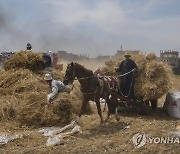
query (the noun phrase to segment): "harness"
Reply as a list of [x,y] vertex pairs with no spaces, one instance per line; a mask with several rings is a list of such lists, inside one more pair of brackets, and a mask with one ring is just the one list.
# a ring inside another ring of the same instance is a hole
[[[107,84],[107,85],[110,90],[114,90],[114,91],[118,92],[119,89],[121,94],[121,95],[125,97],[128,97],[132,88],[133,80],[132,78],[130,89],[129,92],[127,96],[124,96],[121,91],[118,87],[119,87],[117,81],[117,77],[122,77],[127,75],[134,71],[134,69],[132,69],[132,70],[126,73],[113,76],[98,76],[98,77],[94,75],[92,76],[79,78],[75,77],[75,70],[73,70],[72,80],[69,82],[73,82],[75,80],[82,80],[94,78],[100,78],[104,79],[104,80]],[[91,92],[89,93],[81,91],[82,93],[87,94],[93,94],[97,92],[97,89],[95,92]],[[134,72],[133,74],[134,77]]]
[[104,79],[105,82],[108,87],[109,90],[114,90],[112,91],[118,92],[118,88],[119,90],[118,85],[117,78],[113,77],[109,77],[105,76]]
[[[109,90],[114,91],[117,93],[119,90],[121,94],[124,97],[128,97],[130,94],[131,89],[132,89],[133,80],[132,78],[131,84],[128,95],[127,96],[123,95],[123,94],[117,82],[117,77],[122,77],[127,75],[134,71],[134,69],[132,69],[132,70],[128,72],[123,74],[119,74],[114,76],[98,76],[98,77],[94,75],[86,77],[83,77],[79,78],[75,77],[75,68],[73,71],[72,79],[68,82],[73,82],[75,80],[80,80],[78,81],[82,80],[96,78],[98,78],[98,81],[101,77],[103,79],[108,87]],[[96,89],[92,92],[83,91],[85,90],[81,89],[80,91],[84,94],[90,95],[95,94],[97,93],[97,90],[99,85],[98,85],[94,88]],[[101,87],[101,94],[103,89],[103,88],[101,85],[102,89]],[[77,88],[73,85],[77,90],[79,88]],[[95,98],[95,96],[97,95],[94,95],[94,100]],[[134,72],[133,74],[134,77]]]
[[[75,71],[74,69],[73,74],[74,81],[75,80],[81,80],[90,78],[97,77],[93,75],[94,76],[84,77],[80,78],[76,78],[74,77]],[[132,70],[128,72],[123,74],[113,76],[116,77],[114,78],[118,77],[122,77],[127,75],[131,73],[132,72],[134,72],[134,69],[132,69]],[[112,76],[99,76],[99,78],[101,78],[106,77],[106,78],[110,77],[111,79]]]

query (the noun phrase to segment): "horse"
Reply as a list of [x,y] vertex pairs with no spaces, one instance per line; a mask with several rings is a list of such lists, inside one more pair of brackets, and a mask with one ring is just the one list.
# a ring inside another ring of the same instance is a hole
[[71,63],[67,65],[67,67],[63,82],[66,85],[70,83],[71,84],[73,83],[76,78],[79,82],[81,86],[81,91],[83,94],[83,98],[82,103],[81,110],[79,114],[79,118],[82,115],[85,108],[87,104],[90,100],[95,102],[97,107],[98,113],[102,124],[104,122],[101,110],[100,102],[100,98],[105,98],[106,101],[107,96],[108,98],[106,91],[106,87],[103,79],[98,78],[92,71],[92,70],[87,69],[83,66],[78,63],[74,62],[71,62]]

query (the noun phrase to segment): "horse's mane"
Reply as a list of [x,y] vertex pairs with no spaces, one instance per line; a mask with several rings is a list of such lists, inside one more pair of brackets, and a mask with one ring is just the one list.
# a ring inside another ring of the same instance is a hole
[[92,70],[86,68],[82,65],[76,62],[74,63],[76,67],[88,73],[88,74],[92,74],[93,73]]

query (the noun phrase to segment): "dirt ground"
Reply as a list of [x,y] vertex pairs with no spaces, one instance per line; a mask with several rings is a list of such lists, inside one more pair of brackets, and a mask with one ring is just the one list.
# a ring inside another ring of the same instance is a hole
[[[144,133],[150,136],[155,137],[166,137],[170,136],[169,132],[174,130],[176,126],[180,124],[180,120],[175,119],[168,116],[160,109],[156,110],[157,111],[152,111],[150,115],[146,116],[140,116],[137,112],[133,111],[129,111],[121,114],[121,118],[118,123],[115,119],[113,115],[110,121],[104,124],[99,124],[99,119],[96,113],[92,114],[94,115],[83,116],[81,120],[81,124],[83,133],[71,137],[66,139],[64,145],[62,145],[51,147],[46,147],[47,137],[41,136],[40,134],[36,133],[37,129],[23,128],[9,128],[8,123],[6,126],[1,127],[1,131],[3,127],[5,132],[11,132],[23,134],[23,138],[10,142],[6,145],[0,148],[0,153],[24,153],[22,154],[30,153],[34,154],[35,153],[71,153],[75,154],[84,153],[105,153],[109,154],[120,153],[178,153],[180,150],[179,144],[146,144],[140,148],[135,148],[132,142],[132,138],[134,134],[139,133]],[[125,130],[125,126],[129,126],[131,127]]]
[[[168,143],[170,144],[161,143],[157,144],[153,143],[147,143],[143,146],[139,148],[135,148],[133,144],[132,139],[133,135],[137,133],[144,133],[149,136],[154,137],[169,137],[171,136],[170,132],[175,130],[176,126],[180,125],[180,120],[173,118],[169,117],[166,113],[163,112],[162,107],[165,98],[159,99],[158,110],[152,110],[150,114],[146,116],[140,115],[137,111],[133,109],[129,109],[120,113],[120,121],[116,121],[114,116],[112,115],[110,120],[104,124],[100,124],[100,120],[98,116],[97,111],[93,103],[90,104],[94,112],[92,115],[82,115],[81,122],[82,134],[77,134],[64,140],[64,144],[62,145],[52,147],[48,147],[45,145],[48,138],[41,135],[35,132],[40,129],[31,128],[24,126],[19,127],[15,122],[7,123],[9,122],[1,123],[0,134],[4,133],[17,134],[22,134],[23,137],[8,143],[0,148],[0,154],[18,153],[27,154],[33,154],[37,153],[48,154],[63,154],[67,153],[78,154],[85,154],[96,153],[101,154],[130,153],[179,153],[180,149],[180,144],[176,143]],[[176,77],[176,88],[180,87],[180,77]],[[106,115],[106,112],[103,113],[104,119]],[[126,128],[127,125],[130,128]]]

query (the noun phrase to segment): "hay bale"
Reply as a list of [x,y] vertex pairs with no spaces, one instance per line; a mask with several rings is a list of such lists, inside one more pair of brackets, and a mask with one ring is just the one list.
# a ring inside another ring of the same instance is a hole
[[43,70],[44,68],[44,61],[42,57],[42,54],[41,53],[37,53],[29,51],[20,51],[18,52],[17,52],[8,60],[4,62],[4,69],[7,70],[14,69],[18,69],[22,68],[24,69],[28,69],[35,72],[38,71]]
[[6,94],[19,93],[25,92],[30,91],[28,92],[35,91],[41,91],[45,89],[47,89],[48,86],[45,83],[41,74],[35,74],[30,71],[31,70],[25,69],[21,69],[17,70],[11,69],[12,70],[4,71],[2,72],[0,76],[0,87],[2,92],[4,88],[4,92],[6,92]]
[[[146,56],[142,54],[136,54],[132,55],[132,59],[136,62],[138,69],[135,75],[135,77],[134,90],[136,99],[147,101],[145,100],[157,99],[159,98],[168,92],[168,91],[172,86],[172,80],[173,76],[172,72],[171,67],[166,64],[162,62],[157,61],[155,54],[151,53]],[[106,67],[104,69],[111,73],[105,75],[111,75],[115,76],[118,74],[113,71],[119,64],[122,61],[123,57],[119,57],[115,59],[105,63]]]
[[[168,91],[172,86],[172,71],[170,67],[166,64],[162,62],[152,61],[151,61],[146,64],[145,75],[145,76],[143,79],[144,81],[141,80],[143,84],[140,86],[139,87],[136,83],[135,86],[137,85],[139,89],[138,90],[138,91],[142,92],[138,95],[144,99],[142,100],[148,100],[157,99],[159,98],[168,92]],[[142,74],[139,74],[139,75],[136,80],[138,80],[138,77],[142,76]],[[141,78],[142,80],[142,77]]]
[[30,93],[32,94],[27,94],[25,97],[25,102],[23,102],[24,106],[23,107],[19,107],[18,110],[17,120],[19,121],[21,125],[36,126],[50,126],[55,125],[66,124],[70,122],[72,120],[73,110],[72,102],[66,94],[66,98],[62,93],[53,101],[53,104],[51,104],[48,106],[46,106],[46,98],[47,94],[45,93]]
[[44,74],[40,74],[34,73],[28,69],[11,69],[7,71],[3,71],[0,75],[0,92],[1,96],[0,103],[1,104],[0,109],[0,120],[3,121],[12,120],[22,125],[26,125],[35,127],[42,126],[58,125],[70,122],[74,113],[75,114],[80,111],[78,107],[80,102],[78,97],[72,93],[72,94],[63,93],[59,93],[58,97],[53,100],[53,104],[46,109],[47,102],[48,84],[43,80]]
[[146,57],[146,59],[150,61],[158,59],[157,58],[157,57],[155,53],[149,53]]
[[118,67],[123,58],[122,57],[118,57],[118,58],[113,60],[105,61],[105,67],[102,68],[102,72],[106,75],[115,75],[116,74],[115,69],[116,68]]
[[61,71],[57,69],[52,69],[52,75],[55,80],[61,80],[62,82],[64,75],[65,74]]
[[70,122],[77,111],[77,106],[79,105],[75,104],[80,102],[73,99],[71,98],[76,96],[70,96],[69,94],[65,93],[60,93],[57,98],[53,101],[53,104],[51,104],[47,107],[46,101],[47,93],[43,92],[32,92],[30,93],[24,93],[17,96],[5,96],[1,97],[0,104],[1,102],[0,111],[0,118],[1,122],[11,120],[15,121],[21,125],[21,126],[24,125],[33,127],[50,126],[58,126],[62,124],[66,124]]

